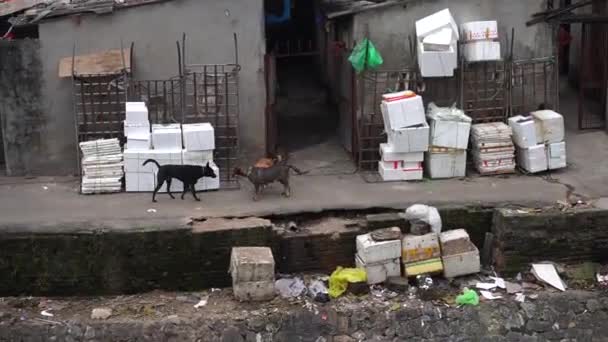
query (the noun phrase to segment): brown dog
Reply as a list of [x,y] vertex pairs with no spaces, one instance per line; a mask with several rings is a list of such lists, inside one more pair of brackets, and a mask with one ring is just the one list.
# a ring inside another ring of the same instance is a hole
[[294,170],[299,175],[305,174],[308,172],[304,172],[295,167],[284,162],[279,162],[269,167],[263,168],[253,166],[248,168],[247,172],[245,172],[240,168],[235,168],[233,175],[247,178],[254,186],[254,193],[253,200],[256,201],[259,199],[259,195],[261,191],[265,186],[274,182],[278,182],[282,184],[284,188],[282,195],[288,198],[291,194],[291,189],[289,181],[290,170]]

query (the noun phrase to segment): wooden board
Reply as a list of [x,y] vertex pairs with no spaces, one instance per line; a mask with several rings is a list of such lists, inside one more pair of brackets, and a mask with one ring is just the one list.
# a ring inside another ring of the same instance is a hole
[[10,1],[0,2],[0,17],[12,14],[23,10],[28,9],[37,5],[45,2],[45,0],[8,0]]
[[[123,63],[120,49],[113,49],[97,53],[77,56],[74,59],[74,75],[110,75],[120,73],[123,68]],[[72,67],[73,57],[63,57],[59,63],[59,78],[72,77]],[[127,48],[122,50],[124,51],[124,61],[127,71],[131,73],[131,55],[130,48]]]

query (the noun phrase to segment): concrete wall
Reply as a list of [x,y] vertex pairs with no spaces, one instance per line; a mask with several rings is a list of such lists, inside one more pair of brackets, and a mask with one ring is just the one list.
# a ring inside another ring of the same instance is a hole
[[63,57],[70,56],[75,43],[77,55],[119,47],[121,38],[125,45],[135,42],[134,62],[136,79],[165,79],[177,75],[176,40],[181,40],[182,32],[188,34],[187,63],[233,63],[234,56],[233,32],[237,33],[239,40],[239,56],[242,67],[240,74],[240,133],[242,152],[264,151],[264,120],[265,94],[263,65],[264,45],[263,0],[240,1],[236,0],[179,0],[159,4],[137,7],[118,11],[111,15],[100,16],[89,15],[61,18],[43,22],[40,26],[40,34],[43,78],[45,80],[42,91],[43,105],[49,120],[46,127],[47,135],[45,142],[48,148],[47,159],[50,173],[65,173],[76,169],[76,155],[71,88],[71,80],[57,78],[58,62]]
[[364,37],[368,27],[371,40],[380,51],[385,61],[384,68],[391,69],[403,67],[407,64],[406,57],[409,56],[408,35],[415,39],[415,21],[440,10],[449,8],[457,23],[479,20],[498,20],[502,44],[503,54],[507,52],[506,33],[511,34],[511,28],[515,28],[516,40],[514,50],[516,58],[546,57],[553,54],[553,41],[550,27],[545,24],[540,24],[530,27],[526,27],[525,23],[533,13],[545,10],[546,0],[513,0],[507,1],[497,0],[419,0],[410,2],[405,6],[396,6],[361,13],[355,16],[354,31],[354,38],[358,41]]
[[46,172],[45,165],[47,161],[45,157],[48,145],[43,142],[48,138],[44,128],[49,119],[40,102],[41,84],[41,62],[39,56],[39,41],[26,39],[14,41],[0,41],[0,86],[0,129],[2,133],[0,135],[0,146],[3,150],[1,154],[5,154],[4,158],[0,157],[0,164],[6,158],[6,170],[8,175],[17,176],[36,174],[42,174]]

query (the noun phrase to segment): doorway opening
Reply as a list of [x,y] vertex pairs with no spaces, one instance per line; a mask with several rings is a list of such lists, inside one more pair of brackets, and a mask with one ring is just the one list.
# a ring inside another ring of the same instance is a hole
[[323,77],[323,61],[321,57],[321,47],[325,32],[319,10],[318,1],[304,0],[265,0],[266,22],[267,66],[267,84],[270,100],[267,109],[267,126],[271,126],[268,131],[267,138],[269,152],[274,152],[278,149],[287,151],[294,164],[312,174],[333,174],[355,172],[355,166],[339,138],[340,118],[335,99],[331,98],[328,86]]

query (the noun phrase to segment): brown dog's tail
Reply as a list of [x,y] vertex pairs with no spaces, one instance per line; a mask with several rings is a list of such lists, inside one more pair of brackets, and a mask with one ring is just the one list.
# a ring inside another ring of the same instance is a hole
[[149,163],[151,162],[155,164],[159,168],[161,167],[159,163],[153,159],[148,159],[141,165],[144,166]]
[[296,167],[292,165],[288,165],[290,164],[286,165],[288,168],[293,170],[297,173],[296,174],[300,175],[304,175],[310,172],[308,171],[302,171]]

